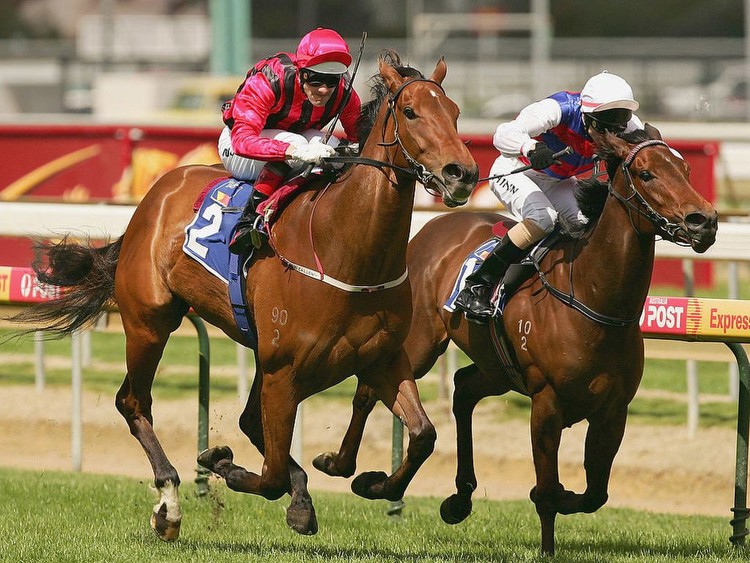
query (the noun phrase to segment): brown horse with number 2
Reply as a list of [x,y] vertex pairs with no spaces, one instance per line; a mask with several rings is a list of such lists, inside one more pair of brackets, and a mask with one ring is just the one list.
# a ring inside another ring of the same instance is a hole
[[[361,159],[330,184],[318,182],[291,201],[270,230],[271,243],[260,250],[249,270],[246,296],[251,319],[257,328],[256,375],[239,427],[265,457],[261,473],[253,473],[235,464],[229,447],[213,448],[199,455],[199,463],[223,477],[231,489],[274,499],[291,494],[286,522],[299,533],[315,534],[317,523],[305,472],[289,455],[298,403],[356,373],[409,428],[410,442],[404,463],[390,475],[375,471],[361,474],[351,488],[365,498],[397,500],[433,448],[436,434],[421,405],[402,345],[413,311],[405,258],[417,179],[440,194],[449,207],[465,203],[478,180],[478,167],[457,132],[458,107],[440,87],[447,70],[442,58],[429,79],[399,63],[394,52],[389,62],[382,56],[373,88],[374,99],[363,107]],[[190,309],[240,343],[243,339],[234,321],[226,284],[183,253],[184,227],[193,217],[193,204],[207,184],[227,174],[223,167],[189,166],[173,170],[156,182],[137,208],[122,238],[100,249],[64,242],[46,248],[47,263],[36,267],[41,281],[67,288],[61,300],[44,304],[21,317],[60,334],[69,333],[94,319],[112,299],[119,309],[125,331],[127,372],[115,404],[150,460],[159,497],[150,522],[160,539],[176,540],[181,521],[178,487],[180,479],[161,446],[153,427],[151,388],[166,342]],[[278,255],[324,274],[330,284],[287,268]]]
[[[419,378],[427,373],[452,340],[474,363],[456,371],[453,401],[458,443],[457,493],[445,500],[441,507],[442,520],[455,525],[471,513],[471,496],[477,485],[474,469],[471,423],[472,411],[480,399],[514,390],[531,398],[531,439],[537,485],[530,492],[541,523],[543,552],[554,553],[554,523],[557,514],[592,513],[605,503],[612,464],[624,434],[628,405],[636,393],[643,372],[643,340],[638,321],[648,292],[654,257],[656,235],[703,253],[716,241],[717,211],[690,185],[688,164],[671,151],[656,129],[646,124],[646,129],[633,134],[627,139],[592,132],[599,154],[607,164],[609,183],[589,181],[581,186],[579,202],[590,219],[590,227],[575,237],[564,237],[543,259],[538,268],[541,273],[530,278],[507,303],[496,331],[506,333],[515,357],[516,377],[499,362],[488,327],[468,322],[462,313],[443,310],[464,257],[491,237],[492,226],[503,218],[491,213],[452,212],[431,220],[410,242],[407,257],[412,286],[414,310],[410,332],[404,344],[412,376]],[[338,453],[329,452],[316,457],[315,467],[331,475],[353,475],[356,457],[365,422],[377,399],[361,382],[353,403],[353,419]],[[585,419],[588,423],[584,464],[588,486],[581,495],[565,489],[558,479],[558,450],[563,429]]]

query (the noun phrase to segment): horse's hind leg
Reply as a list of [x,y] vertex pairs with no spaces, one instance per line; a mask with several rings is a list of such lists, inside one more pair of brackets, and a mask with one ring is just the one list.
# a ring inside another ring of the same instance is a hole
[[[290,490],[291,502],[287,510],[287,523],[292,529],[301,534],[308,535],[317,533],[318,525],[314,508],[307,486],[308,479],[306,473],[290,455],[289,460]],[[262,455],[265,455],[260,399],[262,384],[262,374],[257,370],[245,409],[240,417],[239,424],[240,428]],[[258,365],[257,356],[255,365]]]
[[160,497],[151,517],[151,526],[161,540],[172,541],[178,538],[181,522],[181,513],[178,494],[180,480],[176,470],[169,461],[153,429],[152,404],[151,390],[155,373],[169,335],[178,325],[182,315],[177,315],[170,321],[164,323],[168,328],[159,329],[136,323],[123,312],[123,320],[126,336],[126,352],[127,374],[116,396],[116,407],[125,419],[133,436],[139,441],[147,456],[154,474],[154,482]]
[[351,485],[352,491],[365,498],[374,499],[384,499],[395,501],[402,498],[406,488],[420,467],[433,451],[436,438],[435,428],[427,416],[420,401],[417,387],[412,375],[410,364],[405,352],[401,350],[386,367],[378,365],[360,373],[360,377],[373,389],[378,397],[409,429],[409,440],[405,458],[391,476],[381,471],[363,473],[356,477]]
[[313,461],[313,467],[331,476],[351,477],[356,469],[356,460],[362,440],[367,419],[377,402],[377,398],[373,389],[360,379],[352,403],[352,417],[338,452],[325,452],[318,455]]
[[488,378],[474,363],[458,370],[454,376],[453,413],[455,418],[457,435],[457,472],[455,481],[457,492],[443,501],[440,508],[441,519],[448,524],[456,524],[468,517],[472,509],[472,502],[471,497],[477,486],[473,460],[473,444],[472,417],[474,409],[479,401],[485,397],[503,394],[509,390],[508,386],[503,385],[495,378]]

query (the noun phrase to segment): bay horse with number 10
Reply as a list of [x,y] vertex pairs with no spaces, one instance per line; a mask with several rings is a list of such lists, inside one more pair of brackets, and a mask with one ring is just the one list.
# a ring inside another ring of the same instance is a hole
[[[474,407],[483,398],[514,390],[531,398],[531,440],[537,482],[530,495],[541,521],[542,551],[553,554],[555,515],[595,511],[606,502],[611,467],[624,435],[628,406],[640,384],[643,368],[643,341],[639,321],[650,284],[657,235],[704,253],[716,240],[717,212],[689,183],[689,164],[674,154],[655,128],[647,125],[645,131],[634,132],[627,139],[591,132],[609,174],[608,184],[590,180],[581,185],[579,201],[591,225],[576,237],[563,237],[537,265],[545,281],[535,274],[511,297],[493,328],[468,322],[460,311],[449,312],[443,308],[465,257],[492,235],[492,226],[503,218],[493,213],[458,212],[445,214],[428,222],[409,244],[407,262],[411,273],[414,310],[409,334],[404,344],[413,377],[420,378],[428,372],[452,340],[474,363],[456,371],[453,405],[457,429],[457,492],[442,503],[441,516],[447,523],[456,524],[471,514],[471,495],[478,486],[474,471],[471,420]],[[366,418],[375,403],[375,396],[361,383],[353,403],[353,418],[339,452],[322,453],[315,461],[315,467],[331,475],[352,475]],[[558,479],[558,452],[563,429],[585,419],[588,423],[584,463],[587,487],[581,495],[565,489]],[[490,329],[508,335],[516,369],[506,369],[497,356]]]
[[[361,158],[333,182],[307,188],[290,202],[271,229],[270,240],[258,253],[249,270],[246,296],[251,319],[257,329],[256,374],[239,426],[265,458],[259,475],[236,465],[229,447],[213,448],[199,455],[199,463],[223,477],[231,489],[274,499],[291,494],[286,523],[302,535],[317,532],[317,519],[307,487],[307,474],[289,454],[297,408],[300,402],[356,373],[410,430],[410,443],[404,463],[389,476],[383,472],[366,472],[352,482],[354,492],[366,498],[397,500],[433,448],[436,434],[424,411],[402,347],[411,320],[411,294],[405,259],[417,179],[439,193],[448,206],[465,204],[478,179],[478,167],[457,131],[458,107],[441,88],[448,67],[441,58],[430,78],[399,64],[397,53],[382,55],[373,88],[374,99],[362,108]],[[164,541],[178,538],[181,519],[178,490],[180,478],[162,448],[153,427],[151,387],[166,341],[190,309],[240,343],[243,339],[235,323],[225,284],[183,252],[184,228],[193,219],[193,204],[209,183],[228,174],[221,166],[185,166],[168,173],[156,182],[137,208],[122,238],[100,249],[64,242],[46,248],[47,263],[35,266],[41,282],[66,287],[60,300],[46,303],[17,317],[62,335],[73,331],[94,319],[111,300],[117,305],[125,328],[127,373],[116,398],[116,406],[150,460],[159,497],[150,525]],[[281,255],[321,274],[310,277],[288,269]]]

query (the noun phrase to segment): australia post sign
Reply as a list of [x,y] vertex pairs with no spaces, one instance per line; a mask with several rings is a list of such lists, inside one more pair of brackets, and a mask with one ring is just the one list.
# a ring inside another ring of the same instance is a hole
[[714,340],[718,338],[730,341],[740,341],[747,342],[750,338],[750,301],[672,297],[648,296],[640,321],[641,329],[646,333],[658,335],[664,338],[672,337],[687,340]]

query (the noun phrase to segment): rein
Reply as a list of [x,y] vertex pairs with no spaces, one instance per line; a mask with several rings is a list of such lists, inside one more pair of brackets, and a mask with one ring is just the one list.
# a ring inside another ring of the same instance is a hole
[[[398,122],[395,111],[395,103],[406,86],[416,82],[429,82],[435,84],[444,92],[442,86],[435,81],[425,78],[414,78],[404,82],[388,99],[388,115],[384,121],[382,136],[385,140],[385,132],[389,118],[393,118],[394,124],[394,141],[377,143],[381,146],[388,147],[398,145],[411,168],[400,167],[390,162],[384,162],[364,157],[330,157],[323,159],[327,162],[357,163],[380,168],[390,168],[414,177],[425,185],[434,179],[434,175],[412,157],[402,143],[398,131]],[[355,285],[344,282],[325,274],[322,264],[316,252],[312,235],[312,221],[318,201],[331,184],[330,182],[321,192],[321,196],[317,198],[313,206],[308,227],[308,233],[311,244],[316,265],[316,270],[292,262],[279,253],[274,244],[270,243],[285,268],[290,269],[309,277],[350,293],[368,293],[386,290],[401,285],[408,277],[408,268],[396,279],[376,285]],[[389,179],[390,185],[397,186],[394,182]]]
[[[631,193],[627,198],[614,191],[611,179],[607,183],[607,188],[609,193],[630,211],[635,211],[650,222],[658,229],[670,237],[670,241],[680,244],[674,237],[675,233],[681,229],[678,225],[668,222],[664,217],[654,210],[636,189],[629,168],[637,153],[648,146],[665,146],[669,148],[668,144],[661,140],[652,139],[640,143],[634,146],[621,164],[621,169],[624,177],[628,183]],[[641,313],[630,319],[623,319],[599,313],[575,298],[573,280],[573,264],[571,260],[570,277],[570,294],[566,293],[553,286],[543,273],[538,259],[531,258],[543,287],[552,295],[566,305],[578,311],[588,318],[598,323],[622,328],[639,321]],[[635,198],[639,205],[635,205],[630,201]],[[631,225],[637,231],[631,216]]]

